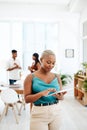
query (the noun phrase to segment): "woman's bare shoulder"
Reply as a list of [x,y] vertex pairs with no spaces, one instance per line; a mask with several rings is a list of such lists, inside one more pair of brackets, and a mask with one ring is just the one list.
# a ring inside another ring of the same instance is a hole
[[31,80],[33,76],[32,74],[33,73],[29,74],[25,77],[25,81],[26,79]]
[[60,74],[56,73],[50,73],[53,75],[58,78],[60,77]]

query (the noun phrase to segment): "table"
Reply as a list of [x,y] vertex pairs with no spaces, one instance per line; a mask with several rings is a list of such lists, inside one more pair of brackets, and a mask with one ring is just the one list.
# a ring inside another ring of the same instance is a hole
[[0,92],[5,89],[10,88],[14,89],[18,94],[24,94],[24,89],[22,85],[20,84],[13,84],[15,85],[10,85],[0,86]]
[[18,94],[24,94],[24,87],[23,86],[19,84],[14,84],[16,85],[9,85],[9,88],[11,88],[15,90]]

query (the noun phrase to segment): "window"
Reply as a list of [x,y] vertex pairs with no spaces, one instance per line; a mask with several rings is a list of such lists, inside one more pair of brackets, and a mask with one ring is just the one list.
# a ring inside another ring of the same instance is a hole
[[35,52],[39,53],[40,55],[41,53],[44,49],[52,49],[55,53],[58,52],[58,47],[57,49],[58,41],[58,24],[56,23],[24,23],[23,26],[23,31],[24,29],[23,36],[24,42],[23,46],[23,50],[24,54],[23,52],[24,67],[25,71],[27,69],[30,64],[31,66],[32,60],[32,54]]

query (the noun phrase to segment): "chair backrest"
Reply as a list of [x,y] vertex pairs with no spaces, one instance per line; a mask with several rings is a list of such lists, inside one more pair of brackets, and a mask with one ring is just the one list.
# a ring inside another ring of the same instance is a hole
[[5,90],[2,90],[1,93],[1,98],[4,103],[16,103],[18,100],[18,96],[16,91],[10,88],[9,88]]

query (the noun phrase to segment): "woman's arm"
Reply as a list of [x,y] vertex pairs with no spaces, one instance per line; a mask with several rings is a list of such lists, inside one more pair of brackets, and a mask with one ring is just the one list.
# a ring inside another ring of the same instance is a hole
[[[67,92],[62,92],[64,93],[59,93],[55,95],[59,100],[63,100],[64,96],[64,94]],[[61,75],[57,75],[58,81],[60,88],[61,91],[62,89],[62,82],[60,76]]]
[[33,72],[33,70],[31,66],[28,66],[28,70],[30,70],[30,72]]
[[60,84],[60,90],[62,90],[62,82],[60,76],[61,75],[57,75],[59,86]]

